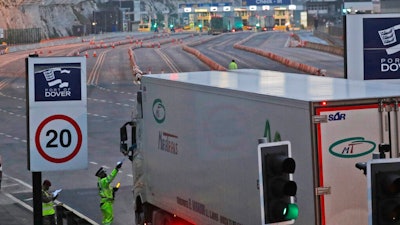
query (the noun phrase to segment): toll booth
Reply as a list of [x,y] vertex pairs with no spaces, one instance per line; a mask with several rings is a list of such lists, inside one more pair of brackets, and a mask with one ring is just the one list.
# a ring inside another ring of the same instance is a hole
[[175,26],[180,26],[186,30],[193,30],[202,31],[209,29],[211,18],[216,17],[222,17],[224,21],[222,22],[224,32],[228,31],[243,30],[258,30],[262,29],[267,30],[284,30],[293,23],[294,10],[296,10],[296,6],[290,4],[291,0],[272,1],[268,4],[258,3],[261,1],[252,0],[242,1],[242,5],[234,5],[230,2],[220,3],[193,3],[179,4],[178,9],[178,19],[176,22]]

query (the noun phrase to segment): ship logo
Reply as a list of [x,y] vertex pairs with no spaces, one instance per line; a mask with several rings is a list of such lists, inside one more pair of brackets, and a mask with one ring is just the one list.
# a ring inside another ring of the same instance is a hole
[[380,38],[384,46],[391,46],[386,49],[387,54],[390,55],[394,54],[400,51],[400,44],[396,44],[397,42],[396,34],[396,30],[400,29],[400,24],[399,24],[389,28],[378,31]]

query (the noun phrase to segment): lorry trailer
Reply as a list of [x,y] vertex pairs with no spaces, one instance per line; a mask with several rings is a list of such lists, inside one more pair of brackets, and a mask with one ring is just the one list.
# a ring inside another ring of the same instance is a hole
[[[344,225],[367,224],[371,213],[368,207],[367,178],[356,165],[370,160],[378,153],[388,158],[397,158],[399,154],[398,112],[400,89],[396,83],[351,80],[263,70],[244,69],[231,71],[212,71],[147,75],[142,77],[133,118],[121,128],[121,151],[132,160],[135,217],[137,224],[171,224],[221,225],[291,224],[310,225]],[[291,176],[298,188],[292,200],[299,210],[296,218],[280,222],[270,222],[260,194],[268,189],[260,180],[264,171],[258,164],[259,139],[269,143],[290,142],[290,157],[295,163],[295,170]],[[128,147],[127,127],[132,126],[132,146]],[[385,151],[379,152],[379,146],[385,146]]]

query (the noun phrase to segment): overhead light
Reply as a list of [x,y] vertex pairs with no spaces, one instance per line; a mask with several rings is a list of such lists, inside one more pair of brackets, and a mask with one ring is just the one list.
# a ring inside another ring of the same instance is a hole
[[218,11],[218,7],[210,7],[210,11],[213,12],[214,12]]
[[186,12],[187,13],[192,11],[193,10],[189,7],[185,7],[187,8],[184,8],[184,12]]
[[224,6],[223,9],[223,11],[231,11],[231,7],[229,6]]
[[208,12],[207,8],[197,8],[199,9],[195,9],[195,12]]
[[249,10],[252,11],[256,11],[257,10],[257,6],[255,5],[251,5],[250,7],[249,5]]
[[262,8],[262,10],[270,10],[270,6],[268,5],[263,5]]

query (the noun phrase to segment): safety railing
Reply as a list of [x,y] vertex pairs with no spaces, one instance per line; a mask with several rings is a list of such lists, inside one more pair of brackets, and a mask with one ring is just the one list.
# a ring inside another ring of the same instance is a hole
[[97,223],[78,212],[69,207],[59,203],[59,204],[56,205],[56,215],[57,225],[98,225],[98,223]]

